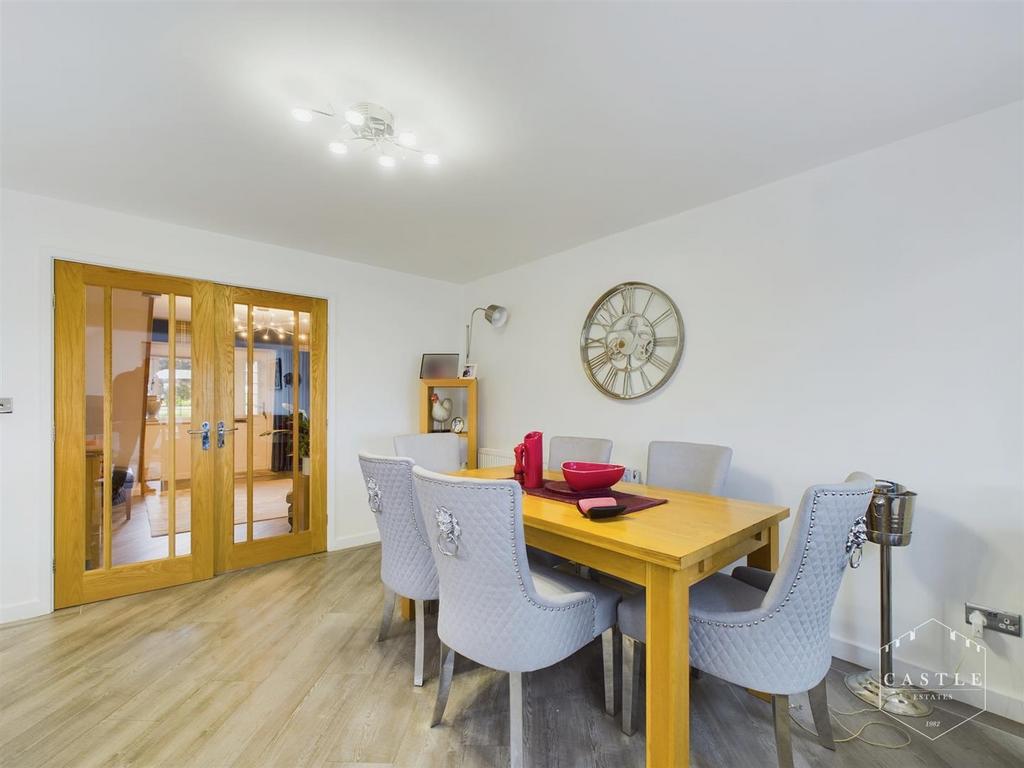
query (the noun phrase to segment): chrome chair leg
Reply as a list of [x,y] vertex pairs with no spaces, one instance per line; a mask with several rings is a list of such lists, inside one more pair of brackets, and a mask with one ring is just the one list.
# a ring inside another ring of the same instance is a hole
[[772,707],[778,764],[779,768],[793,768],[793,761],[790,726],[789,705],[788,696],[776,694],[772,696]]
[[826,677],[808,692],[809,703],[815,727],[820,745],[825,748],[834,751],[836,750],[827,700]]
[[510,692],[509,704],[510,708],[510,768],[523,768],[524,764],[523,696],[522,673],[517,672],[509,672]]
[[449,695],[453,677],[455,654],[454,650],[440,642],[440,664],[437,696],[430,726],[435,727],[442,721]]
[[626,635],[622,635],[622,712],[621,731],[627,735],[633,735],[636,731],[640,700],[640,662],[643,656],[644,644]]
[[614,716],[615,712],[615,688],[614,684],[615,674],[615,652],[616,636],[615,627],[610,627],[602,633],[602,643],[605,711],[607,715]]
[[397,599],[396,593],[386,587],[384,588],[384,601],[381,620],[377,641],[380,642],[388,637]]
[[424,600],[414,600],[415,642],[414,673],[414,686],[422,687],[424,678],[424,656],[425,634],[425,621]]

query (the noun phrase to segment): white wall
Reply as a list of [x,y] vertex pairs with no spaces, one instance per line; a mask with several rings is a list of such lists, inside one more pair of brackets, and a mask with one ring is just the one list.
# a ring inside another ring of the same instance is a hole
[[0,265],[0,395],[15,397],[15,413],[0,416],[0,622],[51,611],[52,503],[52,259],[61,258],[322,297],[329,299],[329,416],[328,540],[330,549],[376,540],[376,528],[367,506],[355,454],[360,448],[390,454],[392,434],[417,430],[418,373],[421,352],[441,350],[460,334],[457,289],[453,285],[304,252],[206,232],[3,189]]
[[[1023,455],[1024,257],[1022,253],[1022,110],[1018,103],[472,283],[465,288],[464,310],[494,302],[510,307],[509,325],[496,331],[481,322],[474,337],[474,358],[480,362],[481,446],[508,450],[527,430],[613,437],[615,461],[644,468],[648,440],[674,439],[728,444],[736,451],[727,494],[795,506],[807,484],[840,479],[854,468],[903,482],[920,493],[913,545],[895,552],[895,627],[901,632],[932,616],[962,630],[965,599],[1021,612],[1024,576],[1024,461]],[[652,282],[675,298],[686,323],[686,348],[677,375],[664,389],[644,401],[625,403],[608,400],[589,383],[579,362],[578,337],[587,310],[604,290],[627,279]],[[878,549],[870,545],[862,569],[848,573],[833,618],[837,655],[870,664],[878,647]],[[1024,721],[1024,640],[988,633],[990,708]]]

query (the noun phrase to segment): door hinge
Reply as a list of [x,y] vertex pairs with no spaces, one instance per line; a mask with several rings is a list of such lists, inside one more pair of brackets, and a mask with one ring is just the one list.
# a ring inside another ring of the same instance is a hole
[[56,429],[55,424],[51,424],[51,442],[55,444],[56,436]]
[[55,557],[52,561],[52,573],[55,574],[56,572],[56,564]]

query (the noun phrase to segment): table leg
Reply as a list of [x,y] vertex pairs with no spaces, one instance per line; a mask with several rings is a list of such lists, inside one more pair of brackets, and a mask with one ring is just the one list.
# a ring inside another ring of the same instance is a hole
[[403,620],[412,621],[415,617],[415,605],[412,599],[402,597],[399,598],[400,614]]
[[[747,556],[747,562],[748,566],[774,572],[778,569],[779,559],[779,528],[777,523],[764,530],[763,537],[767,539],[764,545]],[[749,694],[768,702],[772,701],[771,695],[754,689],[747,689]]]
[[686,768],[689,764],[689,641],[688,596],[689,582],[684,572],[649,564],[647,568],[647,646],[646,689],[647,721],[646,768]]
[[747,566],[754,567],[774,572],[778,569],[779,559],[779,525],[775,523],[764,530],[762,535],[766,540],[763,546],[747,555]]

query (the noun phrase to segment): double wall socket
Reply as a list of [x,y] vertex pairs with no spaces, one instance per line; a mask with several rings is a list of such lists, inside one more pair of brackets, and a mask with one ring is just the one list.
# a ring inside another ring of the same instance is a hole
[[970,624],[970,617],[973,612],[979,611],[986,619],[985,629],[1020,637],[1022,636],[1021,621],[1021,615],[1008,613],[969,603],[965,603],[965,622]]
[[0,397],[0,413],[13,413],[13,397]]

